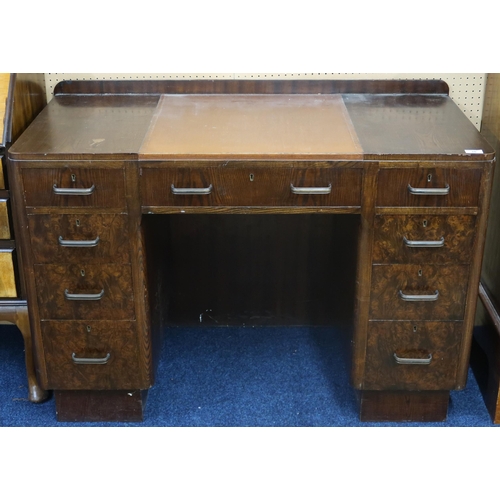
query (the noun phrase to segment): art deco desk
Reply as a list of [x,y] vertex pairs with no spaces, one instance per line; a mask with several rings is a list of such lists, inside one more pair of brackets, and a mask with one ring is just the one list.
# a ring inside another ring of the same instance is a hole
[[446,83],[439,81],[236,81],[61,82],[53,99],[9,151],[9,172],[17,210],[38,374],[42,388],[54,390],[59,420],[142,420],[145,393],[153,385],[161,335],[167,325],[217,320],[219,324],[331,324],[341,320],[351,336],[352,383],[359,396],[361,420],[445,420],[450,391],[465,387],[495,153],[449,97]]

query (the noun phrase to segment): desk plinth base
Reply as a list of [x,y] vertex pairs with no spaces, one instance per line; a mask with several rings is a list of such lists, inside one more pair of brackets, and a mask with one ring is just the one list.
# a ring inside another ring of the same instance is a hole
[[360,420],[366,422],[435,422],[446,421],[447,415],[450,391],[359,391],[360,413]]
[[75,391],[54,391],[57,419],[60,422],[142,422],[143,416],[146,404],[147,390],[93,391]]

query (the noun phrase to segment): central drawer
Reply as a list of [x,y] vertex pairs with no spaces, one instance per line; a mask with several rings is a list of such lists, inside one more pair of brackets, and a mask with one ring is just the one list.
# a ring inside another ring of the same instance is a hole
[[324,206],[359,207],[361,203],[362,168],[360,164],[355,162],[343,162],[341,166],[331,166],[326,164],[299,166],[285,164],[245,163],[233,163],[229,162],[203,166],[188,164],[183,165],[163,163],[145,162],[141,169],[141,194],[143,206],[306,206]]

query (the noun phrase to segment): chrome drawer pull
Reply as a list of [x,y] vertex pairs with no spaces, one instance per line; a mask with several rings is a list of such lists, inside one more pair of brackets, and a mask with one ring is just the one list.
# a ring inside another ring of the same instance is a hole
[[100,293],[94,294],[79,294],[69,293],[67,289],[65,289],[64,294],[66,299],[69,300],[80,300],[91,301],[100,300],[104,295],[104,289],[102,289]]
[[97,246],[100,240],[99,236],[97,236],[97,238],[93,240],[64,240],[61,235],[60,237],[59,235],[59,245],[65,247],[79,247],[88,248]]
[[450,189],[449,185],[447,185],[443,188],[418,188],[412,187],[409,183],[408,186],[408,190],[410,194],[417,195],[448,195],[450,190]]
[[440,240],[430,241],[424,241],[408,240],[405,235],[403,239],[404,243],[407,247],[414,248],[432,248],[443,247],[445,242],[444,237],[441,237]]
[[75,364],[105,364],[109,361],[110,357],[110,353],[109,353],[103,358],[82,358],[76,357],[75,353],[72,353],[72,359]]
[[211,193],[213,188],[212,184],[211,184],[206,188],[176,188],[173,183],[171,186],[171,190],[174,195],[207,195]]
[[58,188],[56,184],[54,184],[53,187],[53,193],[59,195],[89,195],[93,193],[95,189],[95,185],[93,185],[89,188]]
[[400,289],[399,291],[399,295],[402,300],[409,301],[435,301],[438,299],[439,295],[439,291],[437,289],[434,294],[430,295],[410,295],[403,293]]
[[428,365],[431,363],[432,359],[432,354],[429,354],[427,358],[404,358],[398,357],[395,352],[394,355],[393,353],[395,359],[398,364],[409,365]]
[[332,187],[331,183],[326,187],[296,187],[292,184],[290,184],[291,192],[294,194],[330,194],[331,192]]

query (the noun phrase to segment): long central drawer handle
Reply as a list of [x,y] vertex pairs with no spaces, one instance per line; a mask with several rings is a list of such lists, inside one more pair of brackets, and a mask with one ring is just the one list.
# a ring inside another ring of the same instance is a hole
[[432,354],[429,354],[427,358],[410,358],[398,357],[395,352],[393,354],[395,359],[398,364],[409,365],[428,365],[431,363],[432,359]]
[[171,186],[171,190],[174,195],[207,195],[211,193],[213,188],[212,184],[205,188],[177,188],[173,183]]
[[81,196],[90,195],[94,192],[95,188],[95,185],[90,186],[92,187],[86,188],[58,188],[56,184],[54,184],[53,187],[53,193],[57,195],[79,195]]
[[448,195],[450,191],[450,188],[448,184],[443,188],[418,188],[412,187],[409,183],[408,185],[408,190],[410,194],[417,195]]
[[100,293],[94,294],[77,294],[71,293],[66,289],[65,288],[64,294],[66,299],[69,300],[77,300],[94,301],[102,299],[104,295],[104,289],[102,289]]
[[100,240],[99,236],[98,236],[93,240],[64,240],[60,235],[58,241],[60,246],[65,247],[78,247],[89,248],[97,246]]
[[439,291],[437,289],[434,294],[412,295],[406,294],[400,290],[399,291],[399,296],[402,300],[407,301],[435,301],[438,299],[439,295]]
[[110,357],[110,353],[106,353],[108,354],[103,358],[81,358],[77,357],[75,353],[72,353],[72,359],[75,364],[105,364],[109,361]]
[[294,194],[330,194],[331,192],[332,187],[331,183],[326,187],[297,187],[292,184],[290,184],[291,192]]
[[445,240],[443,236],[438,240],[431,241],[431,240],[426,241],[422,240],[421,241],[415,240],[408,240],[405,235],[403,238],[404,243],[407,247],[414,248],[434,248],[443,247]]

